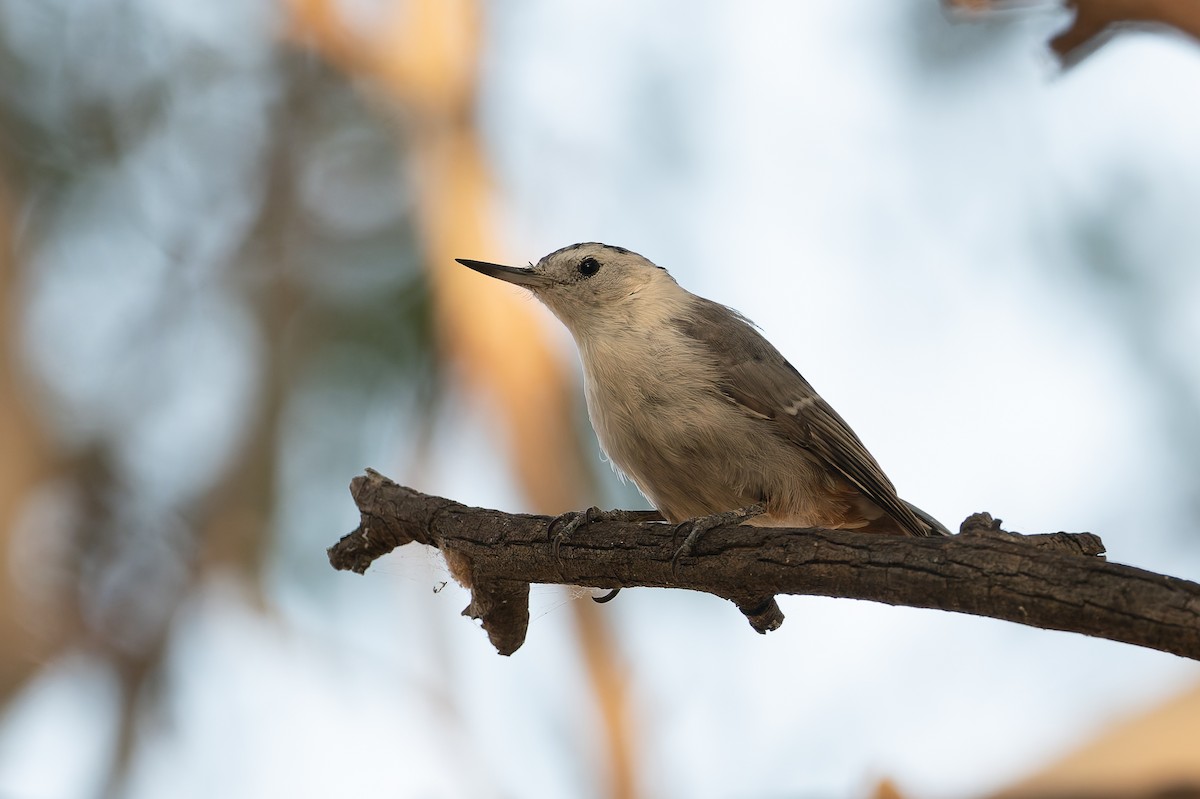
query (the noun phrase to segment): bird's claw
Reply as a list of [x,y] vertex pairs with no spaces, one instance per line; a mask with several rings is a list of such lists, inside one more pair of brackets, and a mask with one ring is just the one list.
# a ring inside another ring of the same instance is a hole
[[[585,511],[571,511],[561,514],[550,521],[547,528],[547,536],[552,542],[552,553],[561,570],[562,561],[560,545],[581,527],[585,527],[600,521],[629,521],[634,522],[663,521],[662,515],[657,510],[616,510],[604,511],[594,505]],[[598,603],[610,602],[622,589],[616,588],[604,595],[592,599]],[[562,529],[555,532],[560,525]]]
[[[547,530],[547,536],[552,540],[552,553],[557,563],[561,566],[562,560],[560,551],[562,543],[566,540],[581,527],[585,527],[600,519],[605,514],[597,507],[593,506],[584,511],[571,511],[561,514],[550,521]],[[560,525],[561,529],[555,532]]]
[[765,506],[760,503],[739,509],[707,515],[687,520],[675,526],[675,538],[686,531],[686,537],[683,543],[672,556],[671,565],[672,579],[677,578],[679,560],[691,554],[695,544],[703,534],[711,530],[725,525],[750,519],[765,513]]

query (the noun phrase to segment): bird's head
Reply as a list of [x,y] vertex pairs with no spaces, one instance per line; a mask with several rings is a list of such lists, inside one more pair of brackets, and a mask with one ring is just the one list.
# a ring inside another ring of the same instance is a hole
[[618,323],[631,322],[652,311],[652,306],[682,292],[667,271],[638,254],[620,247],[596,243],[580,243],[563,248],[543,257],[538,263],[527,268],[506,266],[467,259],[456,259],[460,263],[484,274],[528,289],[552,311],[575,334]]

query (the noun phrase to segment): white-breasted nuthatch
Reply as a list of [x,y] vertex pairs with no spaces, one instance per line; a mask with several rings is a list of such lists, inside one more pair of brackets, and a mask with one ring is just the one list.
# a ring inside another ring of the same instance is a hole
[[600,443],[615,468],[630,478],[668,521],[680,522],[760,505],[766,510],[744,521],[750,525],[838,528],[885,534],[921,536],[950,534],[934,518],[899,498],[890,480],[848,425],[789,362],[740,313],[684,290],[664,269],[625,248],[585,242],[554,251],[526,269],[464,259],[458,262],[482,273],[528,289],[568,327],[578,347],[584,370],[588,412]]

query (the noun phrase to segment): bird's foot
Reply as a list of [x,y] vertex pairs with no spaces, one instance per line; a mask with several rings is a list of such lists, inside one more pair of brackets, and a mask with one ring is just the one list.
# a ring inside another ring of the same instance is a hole
[[676,576],[680,558],[690,555],[695,544],[703,534],[713,529],[736,522],[741,522],[764,514],[766,510],[764,504],[755,504],[743,508],[694,518],[678,524],[675,529],[676,537],[686,531],[686,537],[682,545],[677,549],[672,558],[671,565],[672,578]]
[[[552,540],[552,550],[555,560],[562,566],[561,545],[565,541],[580,528],[589,526],[593,523],[607,521],[628,522],[665,521],[657,510],[627,510],[617,509],[606,511],[594,506],[584,511],[569,511],[558,516],[551,520],[547,529],[547,536]],[[593,597],[593,601],[600,603],[611,601],[621,589],[617,588],[600,597]]]
[[547,529],[547,537],[552,541],[552,552],[556,561],[561,565],[562,560],[560,551],[562,542],[566,540],[581,527],[587,527],[594,521],[598,520],[604,512],[597,507],[593,506],[584,511],[568,511],[553,518],[549,523]]

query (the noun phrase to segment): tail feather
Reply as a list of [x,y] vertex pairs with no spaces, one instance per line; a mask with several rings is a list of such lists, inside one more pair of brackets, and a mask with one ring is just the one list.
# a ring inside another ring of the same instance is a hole
[[947,528],[936,519],[926,512],[909,502],[904,501],[904,504],[923,522],[929,526],[930,531],[927,535],[934,536],[951,536],[952,534]]

